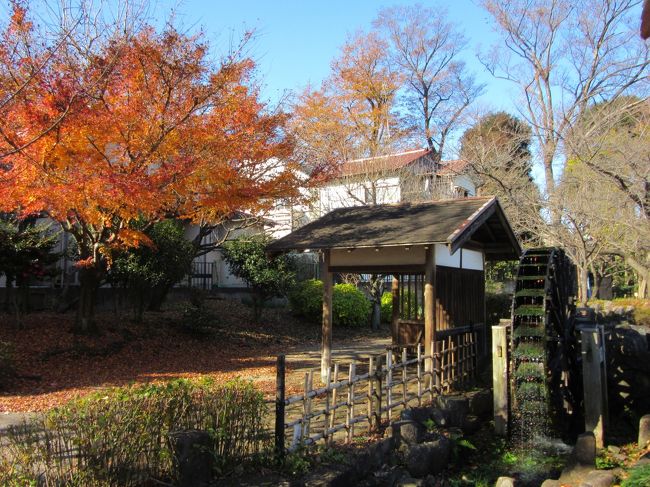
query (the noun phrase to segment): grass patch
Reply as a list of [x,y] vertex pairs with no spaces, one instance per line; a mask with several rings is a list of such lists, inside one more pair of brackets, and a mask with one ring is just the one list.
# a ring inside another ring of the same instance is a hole
[[542,380],[545,378],[544,369],[542,365],[543,364],[527,362],[521,362],[518,366],[515,372],[515,377],[519,380],[527,381],[534,380]]
[[518,316],[544,316],[545,312],[544,307],[540,305],[523,305],[515,308],[514,314]]
[[621,487],[646,487],[650,486],[650,464],[646,464],[632,468],[628,472],[630,476],[621,483]]
[[515,359],[525,361],[539,361],[543,360],[545,352],[544,348],[543,343],[525,342],[518,344],[513,353]]

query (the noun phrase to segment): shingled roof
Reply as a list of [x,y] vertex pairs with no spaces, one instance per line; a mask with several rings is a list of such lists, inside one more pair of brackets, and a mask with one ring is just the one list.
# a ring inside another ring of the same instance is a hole
[[268,252],[283,252],[291,250],[344,249],[421,245],[438,243],[447,245],[452,253],[462,246],[484,250],[488,260],[517,259],[521,252],[521,248],[496,198],[466,198],[422,203],[406,203],[390,205],[360,206],[336,209],[267,246]]
[[403,168],[423,157],[429,155],[431,151],[428,149],[418,149],[405,152],[368,158],[351,160],[347,161],[340,166],[340,177],[362,175],[374,173],[378,172],[393,171]]

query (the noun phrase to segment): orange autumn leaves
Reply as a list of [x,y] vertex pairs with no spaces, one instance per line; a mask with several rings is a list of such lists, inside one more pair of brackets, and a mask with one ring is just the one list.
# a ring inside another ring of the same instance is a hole
[[[77,62],[50,50],[47,69],[37,70],[22,91],[9,74],[0,80],[3,99],[18,91],[14,100],[0,107],[4,117],[13,121],[13,132],[0,139],[0,211],[17,211],[23,214],[46,213],[74,235],[81,248],[80,257],[93,262],[111,246],[141,243],[131,226],[135,219],[155,220],[168,217],[186,218],[195,221],[220,221],[236,211],[259,213],[269,208],[275,198],[295,196],[298,185],[294,166],[288,160],[294,145],[284,132],[287,115],[268,113],[252,82],[254,62],[234,56],[213,64],[200,37],[185,36],[170,28],[161,33],[146,27],[132,37],[112,39],[96,56]],[[0,54],[0,69],[11,64],[10,72],[22,62],[5,51]]]

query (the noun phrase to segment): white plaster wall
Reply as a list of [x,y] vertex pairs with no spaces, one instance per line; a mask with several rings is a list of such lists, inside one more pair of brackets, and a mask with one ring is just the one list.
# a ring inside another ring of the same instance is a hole
[[483,270],[483,254],[478,251],[463,249],[462,260],[462,268],[466,269],[479,270]]
[[468,196],[476,196],[476,188],[474,183],[468,175],[464,174],[460,174],[453,177],[453,184],[460,187],[464,188],[468,192]]
[[436,265],[456,268],[460,268],[460,251],[456,251],[454,254],[450,254],[449,250],[447,246],[442,244],[435,244],[435,255]]

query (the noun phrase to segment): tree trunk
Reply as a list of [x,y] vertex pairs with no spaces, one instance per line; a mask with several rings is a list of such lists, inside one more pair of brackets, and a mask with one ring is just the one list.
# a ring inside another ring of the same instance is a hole
[[80,296],[77,310],[76,327],[76,331],[83,333],[89,333],[97,331],[95,319],[95,305],[98,287],[100,282],[98,270],[92,266],[88,268],[82,268],[79,270],[80,290]]
[[588,294],[588,270],[586,266],[577,266],[578,274],[578,302],[580,306],[586,306],[589,299]]
[[593,277],[592,297],[595,299],[600,299],[600,286],[602,279],[602,277],[598,270],[594,268],[592,264],[591,269],[591,270]]
[[382,275],[372,274],[369,281],[371,302],[372,306],[371,325],[372,330],[379,330],[381,322],[381,298],[383,291],[383,282]]
[[160,311],[173,284],[166,283],[153,287],[150,291],[150,298],[148,306],[148,311]]

